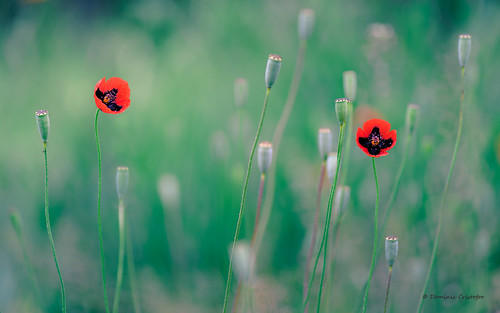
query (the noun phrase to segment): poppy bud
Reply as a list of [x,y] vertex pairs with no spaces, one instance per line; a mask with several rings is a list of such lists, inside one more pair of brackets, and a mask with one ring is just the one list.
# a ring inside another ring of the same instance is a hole
[[318,143],[319,153],[322,160],[325,160],[330,152],[332,152],[333,149],[332,134],[331,130],[328,128],[320,128],[318,132]]
[[117,166],[116,177],[116,188],[119,200],[124,198],[127,191],[129,179],[129,171],[128,167],[122,166],[118,167]]
[[351,190],[349,186],[338,186],[335,192],[334,205],[334,207],[338,216],[342,216],[345,212],[350,199],[350,196]]
[[464,68],[467,63],[470,55],[471,49],[471,36],[467,34],[461,34],[460,36],[459,34],[458,47],[458,55],[460,66]]
[[335,177],[337,165],[337,153],[332,153],[334,152],[330,153],[329,152],[326,163],[327,174],[330,181],[330,183],[334,184],[333,183]]
[[406,126],[409,133],[412,133],[415,128],[418,121],[420,109],[420,106],[416,104],[410,104],[407,106],[406,117]]
[[298,18],[298,31],[299,39],[303,40],[307,40],[311,35],[313,31],[315,22],[315,14],[314,10],[306,8],[305,8],[300,11]]
[[164,209],[175,210],[180,207],[180,185],[179,181],[175,175],[169,174],[163,174],[159,180],[157,185],[160,198]]
[[47,143],[48,136],[50,128],[50,122],[47,110],[39,110],[35,112],[39,133],[43,142],[43,143]]
[[235,103],[237,107],[241,107],[247,102],[248,96],[248,81],[244,78],[237,78],[234,83],[234,95]]
[[386,258],[389,266],[392,267],[396,260],[398,253],[398,237],[394,236],[387,236],[385,240],[385,248]]
[[[246,242],[238,241],[235,246],[234,253],[233,269],[239,279],[243,282],[248,282],[250,277],[251,268],[250,249],[249,245]],[[231,252],[231,247],[229,247],[229,255]]]
[[357,85],[357,77],[356,72],[352,71],[347,71],[343,73],[343,83],[344,93],[345,97],[346,97],[352,101],[354,101],[356,97]]
[[266,174],[271,165],[272,159],[273,146],[271,142],[264,141],[259,144],[258,151],[257,159],[258,161],[258,166],[262,174]]
[[266,86],[267,88],[271,88],[275,82],[279,74],[279,73],[281,66],[282,58],[278,55],[274,54],[270,54],[272,55],[269,55],[265,73],[265,80]]
[[336,113],[338,120],[341,125],[345,124],[349,111],[350,100],[346,98],[339,98],[341,99],[336,99],[335,103],[335,107]]

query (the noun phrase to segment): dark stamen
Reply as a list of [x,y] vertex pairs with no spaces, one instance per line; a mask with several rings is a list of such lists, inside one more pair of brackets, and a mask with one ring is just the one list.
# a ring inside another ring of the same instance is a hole
[[116,104],[116,98],[118,91],[116,88],[111,89],[113,90],[103,92],[98,88],[95,93],[96,97],[101,100],[103,104],[104,104],[112,111],[120,111],[122,108],[122,106]]
[[380,154],[381,150],[389,148],[392,146],[393,142],[392,138],[385,139],[380,135],[380,131],[378,127],[374,127],[370,133],[367,138],[361,137],[360,136],[358,140],[362,147],[366,147],[370,155],[376,155]]

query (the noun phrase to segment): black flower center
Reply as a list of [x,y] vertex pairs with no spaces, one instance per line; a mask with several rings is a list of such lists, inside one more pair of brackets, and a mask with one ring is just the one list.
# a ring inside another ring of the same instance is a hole
[[120,111],[122,108],[122,106],[116,104],[116,98],[118,91],[115,87],[111,90],[103,92],[98,88],[95,93],[96,97],[102,101],[111,111]]
[[376,155],[380,154],[381,150],[389,148],[392,146],[393,142],[392,138],[385,139],[381,136],[380,131],[378,127],[374,127],[368,137],[359,137],[358,141],[361,145],[367,149],[370,155]]

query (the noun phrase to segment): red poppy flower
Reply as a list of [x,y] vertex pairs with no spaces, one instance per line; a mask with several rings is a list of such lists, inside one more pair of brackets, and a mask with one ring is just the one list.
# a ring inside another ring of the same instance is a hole
[[117,77],[113,77],[106,81],[104,76],[96,85],[94,91],[94,97],[96,105],[99,109],[105,113],[116,114],[120,113],[126,110],[130,104],[130,89],[127,81]]
[[389,150],[394,146],[397,140],[397,134],[396,130],[390,130],[390,123],[381,119],[370,119],[363,124],[362,128],[358,128],[356,138],[357,146],[369,156],[374,157],[378,157],[387,155]]

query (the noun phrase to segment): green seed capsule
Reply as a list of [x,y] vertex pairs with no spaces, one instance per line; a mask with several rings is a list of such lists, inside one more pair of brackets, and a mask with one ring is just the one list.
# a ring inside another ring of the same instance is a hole
[[394,236],[387,236],[385,240],[385,248],[386,258],[389,266],[392,267],[396,260],[398,253],[398,237]]
[[347,71],[343,73],[343,81],[344,95],[349,99],[352,101],[355,101],[357,89],[357,77],[356,72],[352,71]]
[[329,153],[333,151],[333,142],[332,133],[330,129],[328,128],[320,128],[318,132],[318,143],[319,153],[322,160],[326,159]]
[[459,62],[461,67],[465,67],[467,63],[470,56],[471,48],[471,36],[467,34],[462,34],[459,36],[458,45],[458,56]]
[[127,191],[129,179],[129,171],[128,167],[122,166],[121,166],[117,168],[116,175],[116,188],[119,200],[124,198]]
[[307,40],[311,35],[313,31],[315,22],[315,14],[314,10],[306,8],[300,11],[298,18],[298,31],[299,39],[303,40]]
[[245,105],[248,99],[248,89],[249,89],[248,85],[248,81],[244,78],[237,78],[234,83],[234,95],[235,103],[237,107],[241,107]]
[[282,58],[278,55],[274,54],[270,54],[272,55],[269,55],[265,73],[265,80],[266,86],[267,88],[271,88],[275,82],[278,77],[281,66]]
[[337,153],[332,153],[329,153],[327,158],[326,165],[327,175],[331,184],[333,184],[334,179],[335,177],[337,165]]
[[43,142],[43,143],[47,143],[50,127],[50,122],[47,110],[39,110],[35,112],[39,133]]
[[409,133],[413,132],[418,122],[420,110],[420,106],[416,104],[410,104],[407,106],[406,117],[406,126]]
[[259,144],[258,151],[257,159],[258,163],[258,166],[261,172],[261,174],[266,174],[269,169],[271,165],[272,159],[273,146],[271,142],[264,141]]
[[351,102],[349,99],[345,98],[339,98],[341,99],[336,99],[335,103],[335,107],[337,118],[340,124],[342,125],[346,122],[349,111],[349,107]]

